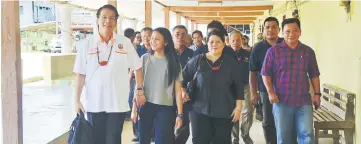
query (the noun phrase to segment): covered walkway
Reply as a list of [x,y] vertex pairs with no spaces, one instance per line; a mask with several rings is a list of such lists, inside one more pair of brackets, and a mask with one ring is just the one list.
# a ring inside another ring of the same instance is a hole
[[[190,33],[196,30],[201,30],[205,35],[206,31],[206,24],[213,20],[219,20],[227,27],[239,30],[250,37],[250,46],[257,42],[256,37],[260,32],[264,19],[269,16],[274,16],[281,22],[284,18],[297,17],[301,20],[302,35],[300,40],[315,50],[321,74],[321,84],[329,83],[345,89],[356,94],[355,108],[356,120],[356,128],[354,138],[356,144],[361,143],[361,124],[357,122],[361,120],[361,98],[357,98],[361,95],[361,50],[358,45],[361,31],[361,1],[351,1],[350,5],[336,1],[312,1],[308,0],[286,1],[273,1],[211,0],[185,0],[173,1],[169,0],[137,1],[126,0],[122,1],[101,0],[89,2],[78,1],[56,2],[54,3],[61,8],[61,15],[59,20],[63,23],[60,29],[63,34],[70,34],[63,37],[62,54],[54,56],[46,57],[52,61],[44,64],[48,70],[44,70],[43,81],[22,85],[22,74],[31,71],[32,66],[23,66],[21,60],[19,14],[19,1],[1,1],[1,8],[1,98],[2,117],[1,121],[2,126],[0,132],[3,144],[28,143],[65,143],[66,133],[74,116],[73,103],[74,88],[72,84],[72,68],[74,61],[74,54],[71,54],[71,39],[70,35],[71,25],[71,18],[70,14],[72,9],[82,9],[90,11],[94,14],[97,8],[108,3],[116,6],[121,16],[118,20],[117,33],[122,34],[124,29],[129,27],[138,30],[146,26],[153,27],[165,27],[172,29],[175,25],[182,24],[188,28]],[[255,121],[251,131],[251,136],[257,144],[264,144],[262,128],[260,121]],[[124,127],[125,144],[130,143],[131,135],[131,126],[129,122]],[[329,139],[321,139],[320,144],[333,142]]]

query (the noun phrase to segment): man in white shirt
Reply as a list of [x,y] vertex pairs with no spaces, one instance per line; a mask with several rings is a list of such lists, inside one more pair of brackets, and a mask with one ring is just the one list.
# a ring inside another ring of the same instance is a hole
[[137,105],[143,105],[145,101],[143,93],[141,62],[132,44],[128,38],[114,33],[114,29],[117,24],[117,19],[119,15],[115,7],[111,5],[105,5],[97,10],[97,23],[99,32],[81,41],[76,45],[78,50],[74,66],[74,71],[76,74],[76,100],[75,107],[78,114],[82,112],[87,116],[87,120],[94,126],[95,137],[95,144],[121,144],[121,135],[126,112],[130,110],[128,104],[129,83],[127,82],[128,72],[128,68],[135,70],[136,84],[137,89],[136,94]]

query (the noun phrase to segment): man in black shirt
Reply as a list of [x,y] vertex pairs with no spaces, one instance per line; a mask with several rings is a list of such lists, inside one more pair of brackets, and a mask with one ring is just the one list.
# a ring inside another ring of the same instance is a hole
[[[193,50],[192,50],[185,46],[185,41],[188,36],[186,27],[182,25],[178,25],[173,28],[173,38],[174,44],[178,54],[180,63],[183,69],[189,60],[192,58],[193,54]],[[191,108],[191,106],[190,102],[187,102],[183,104],[183,124],[181,128],[177,129],[176,133],[175,144],[185,144],[187,141],[190,134],[190,130],[189,125],[190,122],[189,117],[189,112]]]
[[[265,19],[263,26],[263,32],[265,36],[265,39],[255,44],[252,50],[250,57],[249,67],[250,73],[249,77],[251,93],[251,100],[254,105],[257,104],[258,99],[261,98],[262,104],[263,117],[262,126],[264,130],[264,134],[265,138],[267,144],[277,144],[277,140],[274,119],[272,111],[272,105],[269,100],[267,91],[263,82],[262,77],[260,74],[260,71],[262,67],[264,59],[268,49],[278,43],[282,42],[282,39],[278,37],[280,31],[278,19],[273,17],[269,17]],[[258,90],[261,96],[260,98],[258,94]]]
[[[248,82],[249,72],[248,68],[250,52],[245,49],[242,48],[243,40],[243,36],[241,32],[237,31],[233,31],[230,35],[230,40],[231,48],[235,51],[237,56],[237,60],[241,68],[242,72],[240,75],[243,77],[244,88],[244,97],[245,99],[242,106],[241,121],[237,122],[234,123],[232,131],[233,143],[234,144],[239,144],[239,131],[241,131],[241,136],[245,144],[253,144],[253,141],[250,136],[249,133],[251,127],[253,122],[253,106],[251,102],[250,95],[250,91]],[[241,127],[239,127],[239,123],[241,123]]]

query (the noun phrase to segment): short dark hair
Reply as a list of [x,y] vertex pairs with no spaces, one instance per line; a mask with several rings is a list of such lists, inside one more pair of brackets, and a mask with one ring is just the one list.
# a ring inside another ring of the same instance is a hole
[[221,39],[223,43],[225,42],[225,38],[224,33],[218,30],[214,30],[210,32],[207,37],[207,43],[212,35],[213,35],[217,36]]
[[249,37],[246,35],[245,35],[242,37],[246,39],[249,40]]
[[173,29],[172,31],[174,32],[176,29],[184,29],[187,35],[188,33],[188,32],[187,28],[183,25],[176,25]]
[[150,31],[151,31],[152,33],[153,29],[149,27],[144,27],[141,31],[141,32]]
[[223,25],[223,24],[219,21],[214,20],[210,22],[207,26],[207,30],[210,28],[214,28],[223,33],[224,36],[228,36],[227,32]]
[[135,32],[134,29],[130,28],[126,28],[128,29],[125,29],[124,34],[124,36],[130,38],[134,36],[135,36]]
[[192,33],[192,37],[193,39],[193,35],[197,33],[202,37],[203,37],[203,35],[201,31],[197,30],[196,30]]
[[267,17],[264,21],[262,28],[262,32],[264,29],[263,30],[264,27],[266,22],[275,21],[276,22],[278,27],[279,27],[279,22],[277,18],[273,17]]
[[290,18],[283,20],[282,25],[282,30],[284,30],[284,27],[286,24],[295,23],[297,24],[300,30],[301,30],[301,26],[300,21],[298,18]]
[[141,32],[138,31],[134,32],[134,35],[141,34],[139,33]]
[[115,13],[116,17],[117,20],[119,16],[118,10],[117,12],[116,6],[115,8],[113,5],[108,4],[106,5],[105,5],[101,7],[98,9],[96,15],[98,19],[100,16],[100,14],[103,9],[107,9],[111,10]]

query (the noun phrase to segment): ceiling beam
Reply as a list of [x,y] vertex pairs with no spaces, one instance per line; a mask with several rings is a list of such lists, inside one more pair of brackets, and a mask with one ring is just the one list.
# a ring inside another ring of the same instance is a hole
[[236,17],[247,16],[261,16],[265,13],[263,12],[180,12],[181,16],[193,17],[202,16],[210,17],[223,16],[232,16]]
[[[252,21],[224,21],[221,23],[226,24],[249,24],[254,22]],[[195,21],[195,23],[202,24],[208,24],[212,21]]]
[[203,12],[212,11],[218,12],[221,11],[228,11],[232,12],[239,11],[259,11],[268,10],[272,10],[273,6],[272,5],[268,5],[266,6],[237,6],[213,7],[197,7],[191,6],[193,7],[183,6],[174,6],[170,7],[171,11],[179,12],[194,11],[205,11]]
[[[225,25],[248,25],[252,23],[253,22],[225,22],[221,24]],[[209,24],[206,22],[195,22],[198,24]]]
[[157,0],[154,0],[154,2],[164,7],[168,7],[167,6]]
[[190,17],[190,20],[196,20],[194,21],[201,20],[220,20],[218,21],[226,20],[224,21],[231,20],[244,20],[251,21],[256,20],[256,17]]

